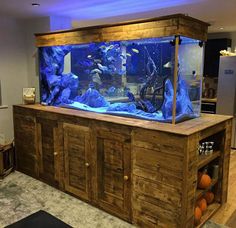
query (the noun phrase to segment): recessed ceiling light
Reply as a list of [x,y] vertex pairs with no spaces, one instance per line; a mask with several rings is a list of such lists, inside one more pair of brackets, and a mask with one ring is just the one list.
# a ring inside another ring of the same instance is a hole
[[223,30],[225,28],[221,27],[220,26],[220,30]]
[[41,5],[38,3],[32,3],[32,6],[35,7],[39,7]]

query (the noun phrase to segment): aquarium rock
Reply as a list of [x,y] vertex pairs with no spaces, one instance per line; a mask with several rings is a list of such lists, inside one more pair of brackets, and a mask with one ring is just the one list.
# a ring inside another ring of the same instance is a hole
[[[193,111],[192,104],[189,97],[187,85],[185,81],[179,75],[178,80],[178,88],[176,96],[176,116],[188,115],[192,115],[194,113]],[[168,79],[167,81],[166,79],[165,86],[164,101],[162,107],[162,111],[164,119],[168,119],[172,117],[172,110],[173,105],[174,91],[171,81]]]
[[108,108],[107,111],[123,111],[131,113],[134,113],[136,110],[136,105],[132,103],[133,104],[125,103],[113,103],[115,104],[111,104]]
[[162,111],[164,119],[167,119],[171,117],[172,115],[172,109],[174,93],[173,87],[171,82],[168,78],[165,83],[164,101],[162,107]]
[[55,75],[50,75],[50,73],[47,77],[47,84],[50,89],[51,89],[56,86],[60,84],[61,78],[61,76]]
[[191,101],[189,96],[187,83],[180,77],[179,76],[178,85],[177,94],[176,109],[176,113],[177,115],[182,114],[194,114],[194,113]]
[[83,104],[85,104],[91,107],[96,108],[103,107],[107,107],[111,104],[95,89],[90,88],[81,96],[77,96],[74,100]]
[[58,104],[64,103],[67,104],[73,103],[73,101],[69,99],[71,95],[71,90],[69,88],[65,88],[61,93],[55,103]]

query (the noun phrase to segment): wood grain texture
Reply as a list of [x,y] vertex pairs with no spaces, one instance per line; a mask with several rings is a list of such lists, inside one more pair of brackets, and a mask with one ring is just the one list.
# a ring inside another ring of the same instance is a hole
[[140,39],[170,36],[180,35],[204,41],[207,39],[207,34],[208,24],[190,17],[186,16],[182,14],[175,14],[177,15],[172,15],[158,18],[154,18],[145,20],[141,20],[126,22],[115,24],[82,28],[72,30],[60,31],[56,33],[52,33],[36,34],[36,46],[40,47],[57,45],[78,44],[94,42],[104,42],[122,40],[127,40]]
[[100,207],[126,220],[131,221],[131,200],[130,196],[131,192],[131,183],[130,158],[131,137],[129,134],[129,130],[130,129],[126,128],[125,132],[122,132],[123,129],[116,125],[112,127],[108,127],[104,125],[98,128],[98,126],[94,127],[96,136],[96,140],[97,162],[97,197],[96,201]]
[[[206,140],[215,141],[215,149],[221,153],[213,159],[219,164],[219,179],[215,184],[216,202],[223,206],[227,199],[231,134],[232,121],[231,117],[214,115],[205,115],[199,118],[175,125],[118,117],[52,107],[43,107],[39,105],[29,105],[25,106],[14,106],[14,122],[16,142],[17,162],[19,170],[44,181],[51,180],[58,182],[57,187],[70,193],[106,211],[141,227],[194,227],[194,209],[198,193],[197,189],[197,178],[198,170],[202,162],[199,158],[197,152],[198,144]],[[209,209],[204,218],[208,219],[212,214]],[[23,145],[25,139],[29,144],[29,148]],[[207,165],[212,159],[208,159],[203,165]],[[56,156],[50,155],[58,151]]]
[[81,126],[64,123],[63,127],[64,131],[64,144],[65,180],[65,190],[76,195],[77,196],[88,201],[89,201],[91,197],[90,184],[91,186],[90,179],[90,171],[91,167],[89,155],[90,149],[90,132],[89,128]]
[[195,200],[196,189],[197,187],[198,159],[197,160],[198,154],[199,135],[200,134],[196,133],[188,137],[186,140],[184,148],[183,174],[182,179],[183,177],[182,188],[182,198],[181,206],[182,204],[181,219],[181,227],[192,227],[194,223],[194,211],[196,199]]
[[183,175],[184,143],[186,139],[177,135],[171,135],[164,132],[158,132],[138,129],[134,129],[132,136],[132,150],[133,184],[132,200],[133,210],[133,222],[141,226],[160,227],[177,227],[181,226],[179,218],[181,214],[181,202]]
[[38,174],[40,179],[44,180],[47,183],[53,186],[57,186],[58,188],[59,182],[58,157],[59,153],[57,146],[58,141],[57,128],[57,122],[53,120],[42,118],[38,118],[37,116],[36,121],[37,131],[38,153],[39,159],[38,157],[39,165],[39,172]]
[[34,116],[35,115],[30,115],[26,111],[25,115],[19,114],[18,115],[15,111],[13,116],[14,120],[14,132],[16,156],[16,169],[26,174],[31,176],[36,177],[38,176],[37,155],[37,144],[36,137],[37,139],[36,120]]
[[227,198],[227,203],[224,204],[211,219],[212,221],[217,223],[226,225],[230,227],[235,227],[230,224],[230,220],[234,219],[235,221],[236,202],[235,185],[236,187],[236,150],[231,150],[229,174],[228,194]]
[[49,116],[46,118],[52,118],[56,119],[60,118],[60,120],[67,122],[68,119],[72,123],[77,123],[81,125],[87,125],[91,120],[95,120],[97,123],[102,122],[117,124],[121,126],[129,126],[135,128],[140,128],[150,130],[159,131],[163,131],[172,134],[186,135],[187,136],[204,130],[219,124],[224,124],[225,121],[232,119],[232,116],[216,115],[207,114],[203,114],[198,118],[193,119],[182,122],[175,125],[170,124],[144,120],[123,117],[96,113],[77,110],[62,108],[51,106],[43,106],[39,104],[35,104],[33,105],[16,105],[17,109],[17,112],[25,113],[29,112],[35,112],[40,113],[37,115],[44,115]]
[[173,99],[172,116],[172,124],[175,124],[176,122],[176,103],[177,93],[178,77],[178,68],[179,62],[178,58],[179,50],[179,43],[180,39],[179,36],[176,36],[175,39],[175,49],[174,64],[173,87]]
[[14,146],[13,142],[2,145],[0,145],[0,179],[2,179],[6,176],[11,172],[14,170],[15,163],[14,158],[15,160]]

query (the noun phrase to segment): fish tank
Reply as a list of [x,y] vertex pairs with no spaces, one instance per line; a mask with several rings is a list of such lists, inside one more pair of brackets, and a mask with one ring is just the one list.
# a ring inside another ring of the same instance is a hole
[[168,36],[164,37],[113,41],[105,42],[93,42],[78,44],[71,44],[39,47],[40,85],[40,100],[42,104],[113,115],[163,122],[180,122],[189,119],[199,117],[201,105],[201,90],[203,67],[203,56],[204,50],[202,41],[197,39],[190,38],[183,36]]

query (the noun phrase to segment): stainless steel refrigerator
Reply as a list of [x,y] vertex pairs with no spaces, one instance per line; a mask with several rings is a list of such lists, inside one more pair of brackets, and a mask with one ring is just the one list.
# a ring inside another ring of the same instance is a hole
[[234,116],[232,133],[233,132],[232,138],[232,142],[231,146],[232,148],[236,148],[236,56],[221,56],[220,58],[219,73],[218,81],[217,98],[217,102],[216,113],[219,114],[230,115]]

